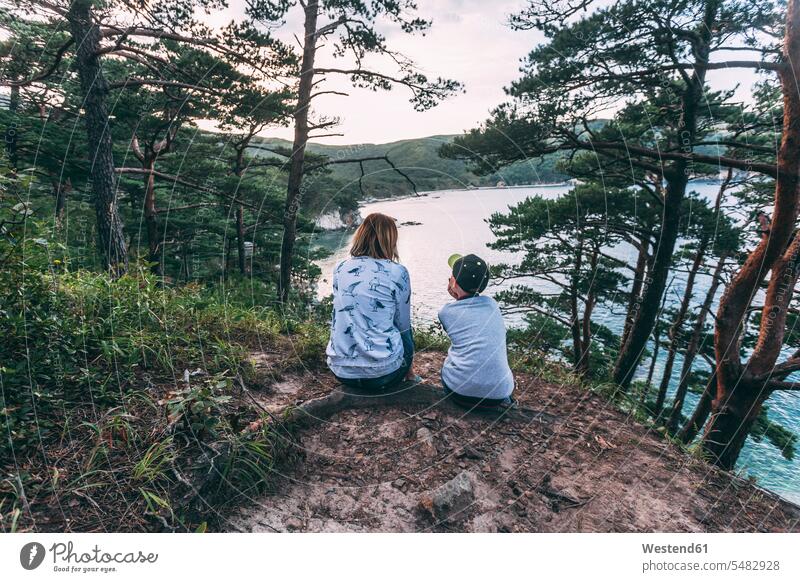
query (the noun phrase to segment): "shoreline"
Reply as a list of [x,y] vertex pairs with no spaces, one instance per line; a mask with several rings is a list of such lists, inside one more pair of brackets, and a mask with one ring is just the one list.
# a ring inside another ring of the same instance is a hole
[[[384,202],[399,201],[414,198],[420,198],[447,192],[464,192],[494,190],[510,190],[530,188],[552,188],[569,186],[577,184],[572,180],[566,181],[517,185],[495,186],[480,186],[464,188],[450,188],[438,190],[420,191],[420,192],[382,198],[373,197],[358,201],[358,210],[369,204]],[[320,232],[330,233],[354,230],[354,226],[329,229],[321,227],[317,222],[317,227]],[[719,181],[706,178],[704,179],[691,180],[690,182],[709,183],[714,183]],[[314,219],[318,220],[322,215]]]
[[[440,194],[446,192],[466,192],[492,190],[505,190],[531,188],[549,188],[569,186],[571,182],[558,182],[556,183],[547,183],[520,185],[502,186],[483,186],[467,188],[452,188],[437,190],[423,191],[396,196],[392,196],[384,198],[369,198],[359,201],[358,206],[359,210],[367,205],[382,202],[391,202],[404,200],[414,198],[419,198],[428,197],[434,194]],[[316,223],[319,232],[326,233],[332,233],[353,230],[358,225],[350,226],[345,226],[337,228],[324,228],[317,222]],[[322,215],[320,215],[314,220],[318,222]]]
[[421,191],[415,194],[413,193],[383,198],[378,198],[372,197],[359,202],[359,207],[369,204],[379,202],[401,200],[419,197],[426,197],[432,194],[447,192],[467,192],[479,190],[500,190],[513,189],[534,188],[561,187],[570,185],[569,181],[564,182],[544,183],[518,185],[496,186],[479,186],[463,188],[449,188],[438,190]]

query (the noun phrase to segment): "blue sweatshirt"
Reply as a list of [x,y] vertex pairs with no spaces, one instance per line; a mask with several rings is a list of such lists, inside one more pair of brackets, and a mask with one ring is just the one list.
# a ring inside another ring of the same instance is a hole
[[502,399],[511,395],[514,387],[514,379],[507,360],[506,341],[506,330],[498,305],[491,297],[478,295],[449,303],[443,306],[439,313],[439,318],[451,341],[451,346],[442,370],[442,379],[449,389],[464,396],[483,398]]
[[404,266],[389,260],[366,257],[353,257],[337,264],[333,276],[333,308],[330,339],[326,351],[328,366],[335,375],[341,378],[376,378],[394,372],[400,368],[404,352],[400,334],[411,329],[410,310],[411,287],[408,271]]

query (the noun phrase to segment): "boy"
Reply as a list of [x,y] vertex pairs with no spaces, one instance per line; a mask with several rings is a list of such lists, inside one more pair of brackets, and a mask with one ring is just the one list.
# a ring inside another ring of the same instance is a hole
[[506,331],[498,305],[491,297],[479,295],[488,285],[490,276],[489,267],[481,258],[473,254],[465,256],[455,254],[449,258],[448,263],[452,270],[447,291],[456,301],[444,305],[438,315],[444,329],[452,342],[441,373],[442,382],[445,389],[458,403],[470,406],[505,406],[514,405],[511,396],[514,386],[514,379],[508,363],[506,349]]

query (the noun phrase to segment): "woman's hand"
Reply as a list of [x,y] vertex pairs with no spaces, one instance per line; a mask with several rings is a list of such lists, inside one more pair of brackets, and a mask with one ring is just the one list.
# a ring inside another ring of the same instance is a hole
[[417,375],[414,369],[413,362],[407,373],[406,374],[404,379],[407,381],[414,381],[417,377]]

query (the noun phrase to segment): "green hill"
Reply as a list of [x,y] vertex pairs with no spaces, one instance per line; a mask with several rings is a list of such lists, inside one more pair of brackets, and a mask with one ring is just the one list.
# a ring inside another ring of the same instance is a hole
[[[452,141],[455,135],[438,135],[379,144],[331,145],[309,143],[308,151],[313,154],[325,156],[333,160],[339,160],[387,156],[393,164],[415,183],[418,191],[468,188],[472,186],[490,186],[502,181],[509,185],[531,184],[563,181],[568,177],[555,171],[556,156],[549,156],[542,159],[517,163],[488,176],[478,176],[470,172],[464,161],[445,159],[439,156],[438,152],[440,145]],[[412,186],[383,160],[372,160],[363,163],[364,175],[362,182],[363,195],[359,193],[360,198],[382,198],[406,195],[412,193]],[[342,183],[343,188],[357,191],[361,170],[358,163],[348,164],[335,164],[330,166],[332,176]],[[285,139],[263,138],[250,150],[253,155],[275,155],[269,150],[288,150],[292,145]]]

